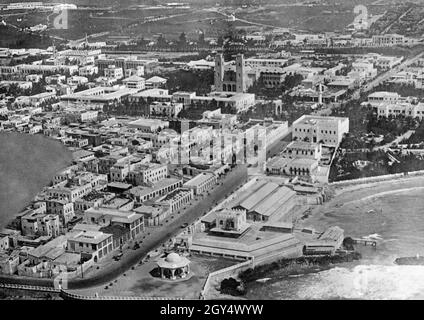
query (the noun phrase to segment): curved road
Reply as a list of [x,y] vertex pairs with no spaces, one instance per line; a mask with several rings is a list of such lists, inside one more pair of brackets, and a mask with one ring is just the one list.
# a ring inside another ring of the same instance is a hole
[[205,195],[194,200],[193,204],[179,214],[173,213],[176,219],[167,218],[170,222],[160,227],[145,228],[148,234],[137,250],[129,249],[123,250],[124,254],[120,261],[117,262],[112,260],[106,266],[102,266],[99,270],[91,270],[96,273],[89,274],[88,278],[73,279],[68,282],[68,289],[79,289],[103,284],[113,280],[136,264],[150,252],[170,239],[175,235],[182,231],[181,225],[185,223],[191,224],[198,218],[208,211],[233,191],[244,184],[247,178],[247,169],[245,165],[238,165],[220,179],[214,189],[210,190],[210,195]]

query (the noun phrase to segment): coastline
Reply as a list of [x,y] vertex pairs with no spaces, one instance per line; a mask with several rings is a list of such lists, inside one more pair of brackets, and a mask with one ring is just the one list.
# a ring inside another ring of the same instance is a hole
[[290,278],[294,278],[331,269],[343,264],[349,264],[355,261],[360,261],[361,257],[360,253],[356,251],[351,251],[345,254],[338,254],[331,256],[305,256],[289,259],[283,259],[255,267],[255,268],[240,272],[237,278],[241,280],[246,290],[242,297],[248,299],[262,299],[254,294],[257,288]]
[[381,197],[392,194],[396,194],[424,189],[424,176],[407,176],[400,178],[395,178],[392,180],[387,180],[375,182],[367,182],[359,184],[347,186],[334,186],[335,195],[329,201],[317,206],[313,207],[310,214],[302,222],[303,225],[311,225],[315,227],[324,214],[348,204],[365,200]]
[[[0,186],[0,227],[4,228],[24,209],[29,205],[34,198],[42,189],[50,184],[54,175],[72,162],[72,156],[69,150],[58,141],[43,135],[31,135],[23,133],[11,132],[0,132],[0,145],[2,149],[0,156],[0,175],[4,184]],[[22,157],[23,151],[28,155]]]

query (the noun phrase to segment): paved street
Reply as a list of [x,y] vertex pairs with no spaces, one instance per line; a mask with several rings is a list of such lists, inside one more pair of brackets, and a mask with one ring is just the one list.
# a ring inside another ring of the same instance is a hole
[[233,191],[244,184],[247,179],[247,170],[245,165],[238,165],[225,175],[225,176],[218,180],[218,184],[207,194],[197,198],[192,201],[192,205],[183,210],[179,213],[175,213],[167,218],[168,222],[159,227],[146,228],[145,237],[137,250],[129,249],[124,250],[124,254],[120,261],[113,261],[113,253],[107,258],[100,262],[98,271],[95,266],[91,273],[87,274],[87,278],[74,279],[68,283],[68,289],[78,289],[102,284],[112,280],[129,269],[147,255],[147,253],[166,242],[175,235],[182,231],[181,225],[185,223],[191,224],[198,218],[208,211]]

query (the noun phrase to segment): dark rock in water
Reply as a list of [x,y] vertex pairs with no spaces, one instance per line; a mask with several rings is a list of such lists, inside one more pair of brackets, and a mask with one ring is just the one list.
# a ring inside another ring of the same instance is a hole
[[394,262],[399,265],[424,265],[424,257],[418,256],[414,257],[403,257],[397,258]]
[[227,294],[235,296],[239,296],[245,294],[245,288],[242,282],[238,281],[231,277],[227,279],[225,279],[221,282],[221,286],[220,290],[221,294]]

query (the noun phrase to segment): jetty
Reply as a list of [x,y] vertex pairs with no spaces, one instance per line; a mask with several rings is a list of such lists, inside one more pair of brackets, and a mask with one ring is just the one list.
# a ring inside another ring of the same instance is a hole
[[368,245],[375,247],[377,246],[377,240],[368,239],[356,238],[352,238],[354,244],[362,244],[366,246],[370,246]]

